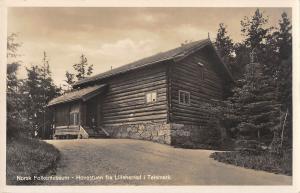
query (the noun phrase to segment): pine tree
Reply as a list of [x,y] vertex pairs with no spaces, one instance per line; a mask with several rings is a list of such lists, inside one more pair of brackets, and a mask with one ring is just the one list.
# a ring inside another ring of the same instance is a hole
[[236,117],[239,117],[239,122],[237,126],[238,131],[240,137],[244,138],[253,139],[270,143],[272,139],[274,131],[280,120],[280,106],[277,101],[278,94],[275,88],[275,82],[270,79],[269,77],[264,74],[264,67],[262,64],[255,62],[250,62],[246,67],[245,73],[243,78],[239,82],[239,86],[234,89],[234,96],[229,100],[234,104],[236,111]]
[[279,31],[277,32],[275,32],[277,42],[279,49],[279,54],[281,59],[284,60],[288,59],[291,55],[292,51],[292,36],[291,32],[292,28],[291,23],[286,13],[284,11],[281,16],[281,18],[279,22]]
[[278,31],[274,32],[274,34],[276,41],[276,49],[279,50],[278,56],[279,58],[279,65],[277,70],[278,72],[278,76],[279,90],[281,94],[280,99],[281,103],[283,104],[285,109],[288,108],[292,109],[291,101],[292,103],[292,47],[292,36],[291,31],[292,27],[286,13],[283,13],[282,16],[281,20],[279,22],[279,26],[280,26]]
[[23,125],[22,112],[23,114],[22,93],[20,92],[20,88],[22,81],[17,78],[17,73],[20,66],[20,61],[17,60],[18,54],[18,49],[21,45],[21,43],[16,42],[17,35],[13,33],[13,34],[9,35],[7,39],[7,59],[11,62],[7,64],[7,78],[6,76],[7,83],[6,93],[7,95],[6,102],[7,112],[6,110],[7,122],[7,135],[9,138],[17,135],[20,134]]
[[235,56],[234,60],[233,65],[235,68],[233,69],[234,71],[233,75],[234,75],[235,80],[237,80],[241,78],[244,73],[245,66],[248,64],[249,64],[250,60],[249,54],[250,52],[250,48],[249,48],[243,43],[236,43],[234,46],[234,50]]
[[[242,34],[245,38],[243,42],[235,44],[233,51],[235,56],[233,66],[237,66],[235,74],[237,79],[233,92],[233,96],[224,102],[224,106],[220,108],[218,106],[217,111],[227,112],[220,119],[224,127],[232,132],[232,137],[237,135],[241,138],[253,139],[268,143],[276,153],[281,148],[284,143],[292,141],[292,36],[291,32],[292,26],[286,13],[283,13],[279,23],[279,27],[267,27],[268,19],[257,9],[252,17],[245,17],[241,22],[241,27]],[[227,32],[225,27],[221,26],[218,32],[216,47],[219,46],[218,50],[226,50],[227,45],[218,42],[225,41],[224,36]],[[288,147],[291,147],[291,143],[289,143]],[[250,53],[255,53],[250,56]],[[285,142],[282,141],[285,137]]]
[[223,60],[226,62],[230,61],[230,58],[232,58],[233,51],[233,47],[234,45],[233,41],[228,34],[226,27],[224,23],[220,23],[217,35],[215,44],[218,51]]
[[91,75],[93,70],[93,64],[89,65],[86,57],[82,54],[80,57],[80,63],[76,64],[73,65],[73,67],[77,72],[76,76],[78,81],[79,80],[86,78],[86,77]]
[[13,33],[7,37],[7,59],[12,62],[10,63],[8,63],[7,66],[7,91],[8,93],[12,93],[17,92],[18,88],[19,81],[17,77],[17,72],[20,66],[20,61],[17,61],[16,59],[18,55],[18,50],[21,45],[20,43],[15,42],[17,35]]
[[16,58],[18,55],[19,57],[18,50],[21,45],[21,43],[15,41],[18,35],[15,33],[10,34],[7,38],[7,57],[8,59],[12,58]]
[[272,141],[274,135],[278,133],[278,126],[280,123],[280,105],[278,102],[279,93],[277,88],[276,79],[271,72],[273,67],[271,64],[275,59],[271,57],[274,50],[272,45],[273,39],[270,33],[273,28],[267,28],[266,26],[268,19],[264,17],[262,13],[257,9],[251,18],[246,17],[241,22],[242,29],[241,30],[245,38],[243,43],[239,45],[239,52],[236,52],[238,60],[245,66],[244,73],[240,80],[237,81],[237,85],[233,92],[233,97],[229,98],[234,107],[237,125],[236,126],[239,136],[242,138],[252,139],[268,143]]
[[268,18],[263,15],[258,8],[255,12],[254,14],[251,18],[245,17],[241,22],[242,30],[241,28],[242,34],[245,38],[244,43],[247,47],[251,48],[251,50],[256,49],[256,53],[257,53],[259,57],[259,51],[264,47],[264,43],[266,39],[268,34],[272,28],[265,27],[268,22]]
[[65,80],[67,84],[71,85],[75,83],[74,76],[75,78],[75,75],[67,71],[66,72],[65,77],[66,75],[67,80]]
[[[66,74],[66,78],[65,82],[69,85],[66,85],[69,87],[77,81],[85,78],[89,76],[93,73],[93,64],[89,64],[87,59],[85,55],[83,53],[80,57],[80,62],[73,65],[73,69],[74,69],[76,73],[74,74],[68,71],[66,71],[65,76]],[[75,78],[76,76],[76,80]]]
[[60,94],[60,89],[54,85],[51,75],[48,58],[47,57],[46,52],[44,52],[43,58],[41,66],[36,65],[32,65],[31,67],[26,69],[28,77],[26,81],[26,85],[27,95],[26,94],[27,113],[28,119],[32,121],[32,127],[30,132],[32,133],[34,132],[38,133],[38,137],[47,138],[49,134],[48,132],[51,126],[51,113],[46,106],[49,101],[56,96]]
[[233,65],[236,64],[233,62],[234,58],[233,56],[234,50],[234,45],[233,41],[228,34],[226,27],[224,23],[220,23],[215,43],[215,45],[219,54],[222,59],[228,66],[234,77],[237,70],[237,66]]
[[274,71],[276,72],[276,76],[277,84],[279,92],[279,100],[282,105],[281,109],[283,113],[282,113],[284,117],[281,126],[281,145],[284,145],[288,147],[292,147],[292,87],[292,35],[291,33],[292,27],[291,23],[288,18],[287,13],[283,12],[280,19],[279,24],[279,29],[273,33],[275,41],[275,45],[276,52],[278,49],[278,65]]
[[285,136],[286,140],[285,141],[287,146],[291,146],[292,136],[292,36],[291,31],[292,27],[286,13],[282,13],[281,18],[279,21],[279,27],[275,29],[272,34],[268,34],[267,37],[264,48],[261,52],[261,60],[265,65],[265,74],[267,75],[275,81],[276,89],[278,93],[278,101],[281,105],[281,121],[277,127],[278,129],[276,136],[279,139],[274,139],[275,142],[280,140],[281,147]]

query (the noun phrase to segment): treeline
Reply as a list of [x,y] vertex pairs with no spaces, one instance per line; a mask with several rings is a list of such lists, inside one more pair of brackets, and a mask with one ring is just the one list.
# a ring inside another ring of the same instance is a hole
[[247,146],[251,143],[253,148],[267,147],[276,152],[282,149],[292,147],[292,33],[291,35],[292,25],[286,13],[282,14],[277,26],[268,27],[268,19],[258,8],[252,17],[246,17],[241,20],[241,33],[244,38],[242,42],[234,43],[229,35],[225,24],[221,23],[219,27],[216,40],[215,45],[221,57],[229,67],[233,75],[235,83],[233,85],[230,95],[225,102],[217,102],[212,105],[208,104],[204,107],[214,113],[218,123],[217,127],[223,128],[231,138],[241,142],[238,146],[242,148],[243,144]]
[[[292,44],[291,23],[286,13],[282,13],[278,26],[274,26],[268,27],[268,20],[258,8],[252,17],[246,17],[241,20],[241,33],[244,38],[242,42],[235,43],[228,34],[225,24],[221,23],[217,35],[215,45],[221,57],[229,67],[235,80],[231,93],[227,100],[220,105],[209,105],[209,112],[214,112],[217,119],[217,123],[233,138],[255,140],[269,145],[274,144],[281,146],[291,147],[292,139]],[[89,64],[86,56],[82,54],[78,63],[74,64],[72,72],[66,70],[66,83],[63,88],[55,85],[53,81],[50,69],[50,63],[46,52],[44,52],[41,58],[41,64],[37,65],[32,65],[26,69],[27,75],[25,79],[18,79],[17,76],[18,69],[22,62],[18,61],[18,48],[22,45],[16,42],[16,34],[11,34],[8,38],[7,46],[8,50],[7,56],[11,62],[7,65],[7,126],[8,138],[20,133],[27,136],[45,138],[49,138],[51,134],[49,128],[51,128],[51,113],[46,106],[51,99],[72,89],[71,85],[75,82],[91,75],[93,71],[93,65]]]
[[8,36],[7,49],[7,55],[8,61],[12,61],[7,64],[7,134],[8,138],[16,137],[20,136],[33,138],[31,137],[46,139],[51,138],[52,132],[51,128],[52,126],[52,113],[47,106],[48,102],[55,97],[67,92],[72,89],[71,84],[92,74],[93,70],[93,66],[88,64],[87,58],[82,54],[80,57],[80,62],[73,65],[74,73],[66,72],[66,77],[65,84],[61,86],[56,86],[53,81],[50,67],[50,63],[46,52],[44,50],[41,62],[41,64],[32,65],[26,68],[26,78],[22,79],[18,78],[17,75],[19,69],[22,65],[22,61],[18,60],[19,57],[18,50],[21,45],[21,43],[16,42],[17,34],[12,34]]

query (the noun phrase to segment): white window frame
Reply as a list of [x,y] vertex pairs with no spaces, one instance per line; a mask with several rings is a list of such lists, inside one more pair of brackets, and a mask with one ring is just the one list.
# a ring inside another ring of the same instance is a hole
[[[78,120],[80,120],[80,116],[78,111],[71,111],[70,114],[70,125],[76,126],[74,125],[79,125],[80,121]],[[76,119],[77,116],[77,121]]]
[[[190,96],[190,92],[181,90],[179,90],[178,93],[178,98],[179,104],[185,105],[189,106],[191,103]],[[183,102],[181,102],[181,95],[182,93],[184,97],[183,98]],[[186,101],[186,95],[188,97],[188,101]]]
[[204,63],[200,62],[198,62],[198,65],[202,67],[204,67]]
[[[145,95],[145,100],[147,104],[149,103],[153,103],[157,102],[157,91],[150,91],[152,92],[147,92]],[[149,99],[151,100],[148,100]]]

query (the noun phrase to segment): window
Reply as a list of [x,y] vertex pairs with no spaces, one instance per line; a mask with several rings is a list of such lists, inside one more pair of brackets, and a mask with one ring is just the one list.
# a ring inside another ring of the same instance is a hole
[[71,112],[70,115],[70,125],[79,125],[79,112]]
[[156,92],[152,92],[146,93],[146,103],[156,102],[157,100],[157,92],[155,91]]
[[205,65],[201,62],[198,62],[198,65],[202,67]]
[[186,91],[179,90],[179,104],[190,105],[190,93]]
[[200,62],[198,62],[199,67],[200,65],[199,72],[200,76],[200,80],[204,80],[204,71],[203,73],[204,67],[203,69],[204,65],[204,64]]

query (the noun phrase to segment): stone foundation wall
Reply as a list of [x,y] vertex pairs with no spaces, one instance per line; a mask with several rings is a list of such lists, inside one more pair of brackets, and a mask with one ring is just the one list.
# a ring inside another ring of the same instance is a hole
[[106,126],[105,128],[107,132],[109,132],[110,136],[117,138],[125,138],[140,139],[158,142],[158,143],[171,144],[171,135],[170,124],[168,124],[164,122],[160,123],[150,123],[126,125],[114,126]]
[[182,145],[190,143],[196,143],[194,144],[202,143],[205,139],[205,137],[207,137],[204,127],[202,127],[198,125],[188,125],[171,123],[171,144],[174,145]]
[[190,143],[201,143],[207,136],[204,128],[200,126],[194,125],[188,125],[178,124],[172,123],[168,124],[165,122],[160,123],[152,123],[138,124],[114,126],[106,126],[105,129],[109,132],[111,137],[118,138],[125,138],[140,139],[152,141],[160,143],[168,144],[173,145],[178,145]]

